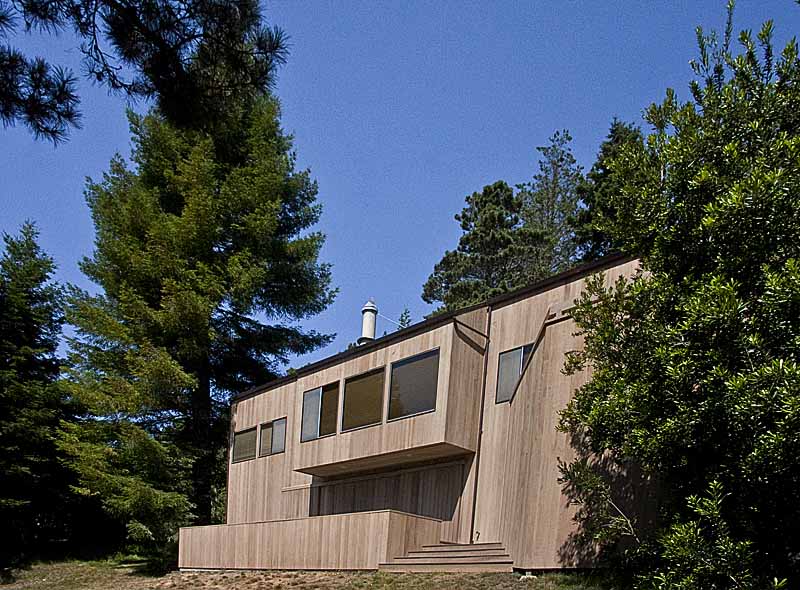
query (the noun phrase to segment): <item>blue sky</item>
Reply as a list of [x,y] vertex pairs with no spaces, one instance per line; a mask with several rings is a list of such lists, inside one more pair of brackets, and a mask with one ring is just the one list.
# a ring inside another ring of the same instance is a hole
[[[426,1],[384,2],[278,0],[266,5],[266,17],[291,35],[291,57],[278,78],[277,93],[283,104],[283,126],[294,134],[299,166],[310,169],[320,186],[319,199],[325,208],[318,228],[329,236],[321,258],[333,264],[334,283],[341,290],[335,303],[321,315],[303,322],[304,327],[339,334],[329,347],[293,361],[295,366],[340,351],[359,336],[361,304],[374,297],[382,314],[396,319],[406,305],[416,322],[432,309],[420,299],[422,285],[445,250],[456,246],[460,231],[452,216],[462,208],[464,196],[500,178],[514,184],[529,179],[536,166],[536,150],[556,129],[569,128],[577,161],[588,169],[613,117],[641,123],[641,111],[671,86],[685,99],[691,74],[688,61],[696,55],[694,26],[722,29],[725,15],[724,1],[624,2],[569,1],[487,2]],[[23,127],[0,130],[0,230],[13,233],[26,218],[38,222],[42,244],[59,264],[58,280],[90,287],[76,266],[79,259],[92,251],[93,227],[82,195],[86,177],[100,178],[114,152],[129,153],[129,141],[124,100],[82,80],[83,127],[59,148],[33,139]],[[791,0],[739,0],[735,27],[756,29],[769,17],[775,21],[778,46],[800,31],[800,8]],[[70,35],[58,37],[19,36],[11,41],[25,51],[80,70],[80,56]],[[379,319],[378,334],[394,327]]]

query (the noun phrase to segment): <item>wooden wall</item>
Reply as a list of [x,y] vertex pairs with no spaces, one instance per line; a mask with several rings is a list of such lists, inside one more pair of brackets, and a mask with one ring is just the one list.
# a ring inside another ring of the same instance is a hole
[[179,567],[185,569],[376,569],[378,565],[406,552],[438,541],[441,524],[439,520],[387,510],[254,523],[181,528],[179,544]]
[[[548,326],[512,402],[496,404],[495,400],[499,353],[534,342],[549,308],[563,306],[577,297],[585,284],[585,279],[579,279],[523,299],[506,303],[491,311],[491,331],[484,402],[484,417],[477,491],[474,537],[481,542],[502,542],[513,558],[515,567],[535,569],[567,567],[569,535],[574,530],[573,513],[558,483],[558,458],[567,460],[574,456],[566,437],[556,431],[558,413],[566,404],[574,392],[588,377],[587,373],[568,377],[562,374],[565,353],[580,346],[572,320],[561,321]],[[611,284],[619,275],[632,275],[637,265],[636,260],[610,269],[606,273],[606,283]]]
[[[233,524],[390,508],[443,519],[445,537],[454,540],[469,538],[469,522],[472,511],[471,453],[476,449],[483,349],[480,334],[485,331],[486,313],[484,309],[465,315],[464,326],[477,326],[477,333],[464,327],[455,330],[451,322],[321,370],[239,402],[233,408],[232,433],[285,416],[287,420],[285,453],[229,465],[228,523]],[[387,422],[388,407],[389,367],[391,363],[437,347],[440,351],[436,411]],[[381,366],[386,366],[383,423],[348,432],[341,432],[344,379]],[[300,443],[300,431],[303,392],[339,380],[340,384],[337,435]],[[299,470],[323,465],[332,467],[323,477],[313,476]],[[383,472],[365,476],[364,469]],[[348,472],[339,475],[335,469],[344,467]],[[352,468],[353,462],[359,462],[360,470]],[[417,467],[422,461],[435,464]]]

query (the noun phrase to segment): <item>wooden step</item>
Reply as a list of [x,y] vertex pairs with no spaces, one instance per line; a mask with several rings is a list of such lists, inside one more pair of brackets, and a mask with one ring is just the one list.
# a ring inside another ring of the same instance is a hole
[[439,559],[444,558],[467,557],[482,557],[505,556],[507,555],[504,549],[499,548],[497,549],[485,549],[471,550],[467,549],[455,550],[448,550],[444,549],[438,550],[417,550],[408,552],[406,557],[433,558]]
[[432,564],[418,564],[383,563],[378,566],[381,571],[401,573],[505,573],[513,573],[513,562],[510,561],[506,563],[475,563],[445,564],[440,562]]
[[455,550],[465,550],[488,549],[504,549],[503,544],[498,542],[494,543],[449,543],[443,544],[423,545],[419,551],[434,550],[446,550],[450,551]]
[[380,564],[379,569],[383,571],[398,572],[509,572],[513,571],[513,561],[501,543],[451,544],[426,545],[418,549],[410,551],[405,555],[396,557],[389,562]]

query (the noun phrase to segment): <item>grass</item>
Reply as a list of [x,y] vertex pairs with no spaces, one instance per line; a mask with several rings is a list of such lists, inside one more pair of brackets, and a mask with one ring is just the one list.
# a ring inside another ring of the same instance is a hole
[[376,572],[173,572],[163,576],[145,574],[140,564],[111,561],[39,563],[16,573],[16,581],[2,586],[2,590],[239,590],[269,590],[278,589],[301,590],[509,590],[614,590],[612,586],[605,585],[589,576],[581,574],[546,574],[521,580],[516,574],[403,574]]

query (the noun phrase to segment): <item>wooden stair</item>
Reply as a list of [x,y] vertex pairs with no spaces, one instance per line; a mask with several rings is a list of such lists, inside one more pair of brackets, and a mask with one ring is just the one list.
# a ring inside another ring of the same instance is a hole
[[386,563],[379,564],[379,570],[393,572],[513,572],[513,560],[501,543],[479,543],[469,544],[441,543],[434,545],[424,545],[421,549],[410,551],[402,557],[397,557]]

